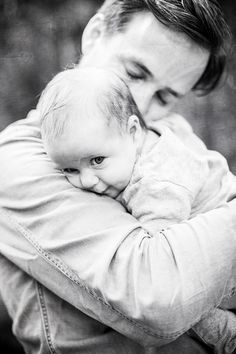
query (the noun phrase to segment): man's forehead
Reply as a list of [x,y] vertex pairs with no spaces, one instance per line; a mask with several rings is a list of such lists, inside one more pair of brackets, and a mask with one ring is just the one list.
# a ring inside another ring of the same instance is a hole
[[[124,64],[128,63],[132,63],[164,87],[169,87],[173,89],[174,96],[178,97],[183,95],[192,88],[192,87],[199,78],[204,70],[209,57],[209,53],[191,40],[185,34],[175,32],[169,29],[158,21],[150,12],[142,12],[134,15],[123,34],[123,46],[118,51],[119,58]],[[184,87],[179,88],[184,76],[184,81],[188,81]],[[177,82],[177,89],[174,88]]]
[[[181,65],[182,69],[190,64],[197,65],[202,51],[206,51],[195,43],[184,34],[169,29],[157,20],[151,12],[141,12],[136,14],[135,14],[122,33],[118,34],[118,43],[114,43],[113,45],[117,56],[124,61],[131,61],[136,62],[142,65],[152,72],[151,67],[156,69],[158,73],[158,65],[162,66],[161,70],[166,69],[168,72],[170,64],[175,67],[177,62]],[[170,74],[168,73],[163,73],[163,75]]]

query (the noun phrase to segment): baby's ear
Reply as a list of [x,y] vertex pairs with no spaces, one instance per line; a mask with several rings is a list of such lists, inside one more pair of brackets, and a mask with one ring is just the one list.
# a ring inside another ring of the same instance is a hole
[[130,135],[132,135],[134,140],[136,141],[137,140],[141,137],[142,130],[139,119],[136,115],[131,115],[128,120],[128,124],[127,129]]

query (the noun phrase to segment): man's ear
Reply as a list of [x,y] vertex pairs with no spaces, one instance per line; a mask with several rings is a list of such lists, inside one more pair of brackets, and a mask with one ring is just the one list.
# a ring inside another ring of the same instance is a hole
[[128,133],[133,136],[134,141],[136,141],[138,142],[141,137],[142,131],[142,130],[139,119],[136,115],[133,115],[129,117],[127,127]]
[[103,36],[104,32],[104,17],[103,15],[98,13],[91,18],[84,30],[82,37],[82,52],[83,54],[87,54],[94,46],[99,39]]

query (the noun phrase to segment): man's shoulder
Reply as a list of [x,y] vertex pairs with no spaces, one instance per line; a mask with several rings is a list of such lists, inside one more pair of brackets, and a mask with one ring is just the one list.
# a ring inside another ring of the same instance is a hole
[[190,149],[196,153],[202,154],[206,154],[207,150],[206,146],[202,140],[196,135],[191,126],[185,118],[178,114],[172,113],[167,116],[157,121],[152,123],[151,128],[152,129],[157,132],[164,127],[168,127],[181,141],[183,143]]
[[27,137],[27,136],[33,138],[33,137],[37,138],[41,138],[40,127],[39,117],[37,111],[35,110],[31,110],[25,119],[23,119],[16,121],[8,126],[1,132],[0,137],[0,144],[4,141],[8,141],[9,142],[12,140],[16,141],[16,139],[23,139]]
[[156,121],[151,123],[150,128],[155,131],[159,131],[159,127],[165,126],[169,128],[172,132],[179,136],[181,136],[185,134],[189,134],[193,133],[192,127],[191,126],[187,120],[182,116],[178,114],[174,113],[171,113]]

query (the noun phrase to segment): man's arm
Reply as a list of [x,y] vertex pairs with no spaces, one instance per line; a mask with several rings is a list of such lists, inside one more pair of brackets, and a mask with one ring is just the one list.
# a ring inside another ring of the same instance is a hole
[[222,208],[197,217],[191,221],[177,225],[154,237],[145,233],[135,219],[130,215],[115,201],[94,194],[76,190],[66,180],[54,167],[44,151],[36,118],[32,117],[7,129],[0,138],[0,163],[3,172],[0,177],[0,212],[0,250],[4,255],[55,293],[88,315],[104,323],[130,338],[139,342],[143,345],[161,345],[172,341],[199,320],[203,313],[218,305],[223,297],[233,291],[236,281],[236,222],[235,218],[236,206],[235,200]]
[[197,324],[193,327],[190,333],[193,333],[205,343],[209,345],[212,348],[214,348],[214,353],[223,353],[228,354],[233,353],[236,348],[236,316],[233,312],[226,310],[215,308]]

